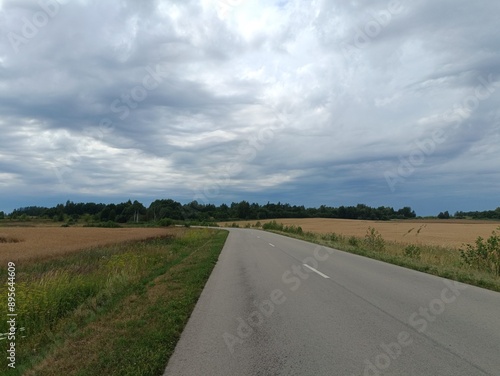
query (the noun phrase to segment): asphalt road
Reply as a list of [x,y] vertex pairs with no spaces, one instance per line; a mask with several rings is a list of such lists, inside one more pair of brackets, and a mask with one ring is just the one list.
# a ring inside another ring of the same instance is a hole
[[177,376],[302,375],[454,375],[500,375],[500,294],[493,292],[301,241],[257,230],[231,229],[227,242],[165,371],[165,375]]

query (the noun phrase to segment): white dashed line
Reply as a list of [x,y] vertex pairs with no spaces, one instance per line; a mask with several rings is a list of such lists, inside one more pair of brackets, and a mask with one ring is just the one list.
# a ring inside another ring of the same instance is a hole
[[276,246],[270,243],[269,244],[270,246],[274,247]]
[[322,273],[317,270],[306,264],[302,264],[306,267],[315,272],[321,276],[325,278],[329,279],[330,277]]

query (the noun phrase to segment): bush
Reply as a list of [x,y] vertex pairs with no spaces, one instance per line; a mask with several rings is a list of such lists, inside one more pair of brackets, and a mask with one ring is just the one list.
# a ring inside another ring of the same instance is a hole
[[409,245],[407,246],[406,246],[403,253],[407,257],[415,259],[420,259],[421,252],[421,248],[416,245]]
[[84,227],[88,227],[107,228],[123,228],[120,225],[112,221],[108,221],[106,222],[102,222],[98,223],[88,224],[84,225]]
[[329,240],[333,242],[339,242],[344,240],[343,236],[335,233],[331,233],[329,236]]
[[348,244],[352,246],[356,246],[355,247],[359,245],[359,240],[358,238],[354,236],[350,236],[348,239]]
[[376,251],[383,251],[385,248],[385,242],[380,233],[375,229],[371,227],[369,227],[365,236],[365,244],[369,250]]
[[264,230],[268,230],[283,231],[284,229],[284,225],[280,223],[279,225],[274,219],[273,221],[265,223],[262,227]]
[[278,223],[274,220],[265,224],[261,227],[265,230],[271,230],[278,231],[295,234],[300,235],[306,235],[306,237],[308,233],[304,234],[303,229],[299,226],[292,225],[288,226],[283,225],[282,223]]
[[173,225],[174,224],[173,220],[172,220],[168,218],[164,218],[159,221],[158,220],[158,225],[162,227],[169,227]]
[[259,228],[263,226],[262,225],[260,221],[256,222],[258,223],[255,223],[253,227]]
[[[492,272],[495,276],[500,276],[500,237],[494,230],[491,236],[485,241],[481,236],[476,239],[475,245],[469,244],[465,245],[465,249],[460,249],[460,255],[463,263],[468,266],[479,270]],[[500,230],[499,226],[498,230]]]
[[283,232],[291,233],[301,235],[303,234],[303,231],[301,227],[300,226],[290,225],[292,226],[287,226],[283,227]]

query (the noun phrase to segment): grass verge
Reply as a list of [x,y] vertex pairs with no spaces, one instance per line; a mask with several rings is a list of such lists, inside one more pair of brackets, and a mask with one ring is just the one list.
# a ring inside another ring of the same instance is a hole
[[352,236],[348,237],[341,234],[332,233],[328,234],[319,234],[311,232],[304,232],[300,226],[285,226],[274,221],[263,226],[264,230],[322,245],[404,267],[492,290],[500,292],[500,278],[493,273],[468,267],[461,258],[460,250],[429,245],[411,245],[386,241],[372,228],[368,228],[365,238]]
[[[0,366],[1,375],[161,375],[187,321],[216,262],[228,232],[205,229],[180,229],[176,235],[85,250],[71,255],[17,266],[16,287],[16,296],[18,328],[16,343],[16,369],[9,371],[5,359]],[[0,311],[7,307],[6,298],[3,293],[0,297]],[[6,333],[6,322],[0,322],[0,332]],[[1,341],[2,347],[6,347],[6,342]]]

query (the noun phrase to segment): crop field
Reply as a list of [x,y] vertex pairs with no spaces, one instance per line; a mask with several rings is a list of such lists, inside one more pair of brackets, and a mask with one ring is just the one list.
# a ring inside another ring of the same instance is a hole
[[[290,226],[301,226],[304,232],[312,232],[320,234],[334,233],[349,236],[364,237],[369,226],[375,228],[382,236],[386,240],[400,243],[411,244],[431,245],[449,248],[459,248],[465,243],[474,243],[478,236],[488,238],[494,230],[500,226],[500,222],[464,220],[412,220],[390,221],[373,221],[357,220],[310,218],[302,219],[278,219],[277,222]],[[237,222],[240,227],[244,227],[248,223],[253,226],[257,221],[249,221],[247,222]],[[221,226],[231,226],[231,222],[222,222]],[[260,220],[261,225],[271,220]]]
[[[0,375],[139,375],[152,376],[161,374],[216,262],[228,232],[209,229],[190,229],[183,227],[159,228],[74,228],[40,227],[18,228],[0,228],[0,274],[3,278],[0,284],[0,315],[6,318],[8,312],[15,312],[15,328],[5,320],[0,321],[0,348],[4,354],[8,349],[15,362],[15,368],[7,368],[6,358],[0,365]],[[11,278],[7,284],[7,266]]]
[[171,234],[174,229],[156,228],[107,228],[73,227],[66,228],[60,227],[40,227],[0,227],[0,264],[3,265],[10,261],[15,262],[36,258],[52,257],[77,251],[86,248],[108,245],[115,243],[150,238],[167,235]]

